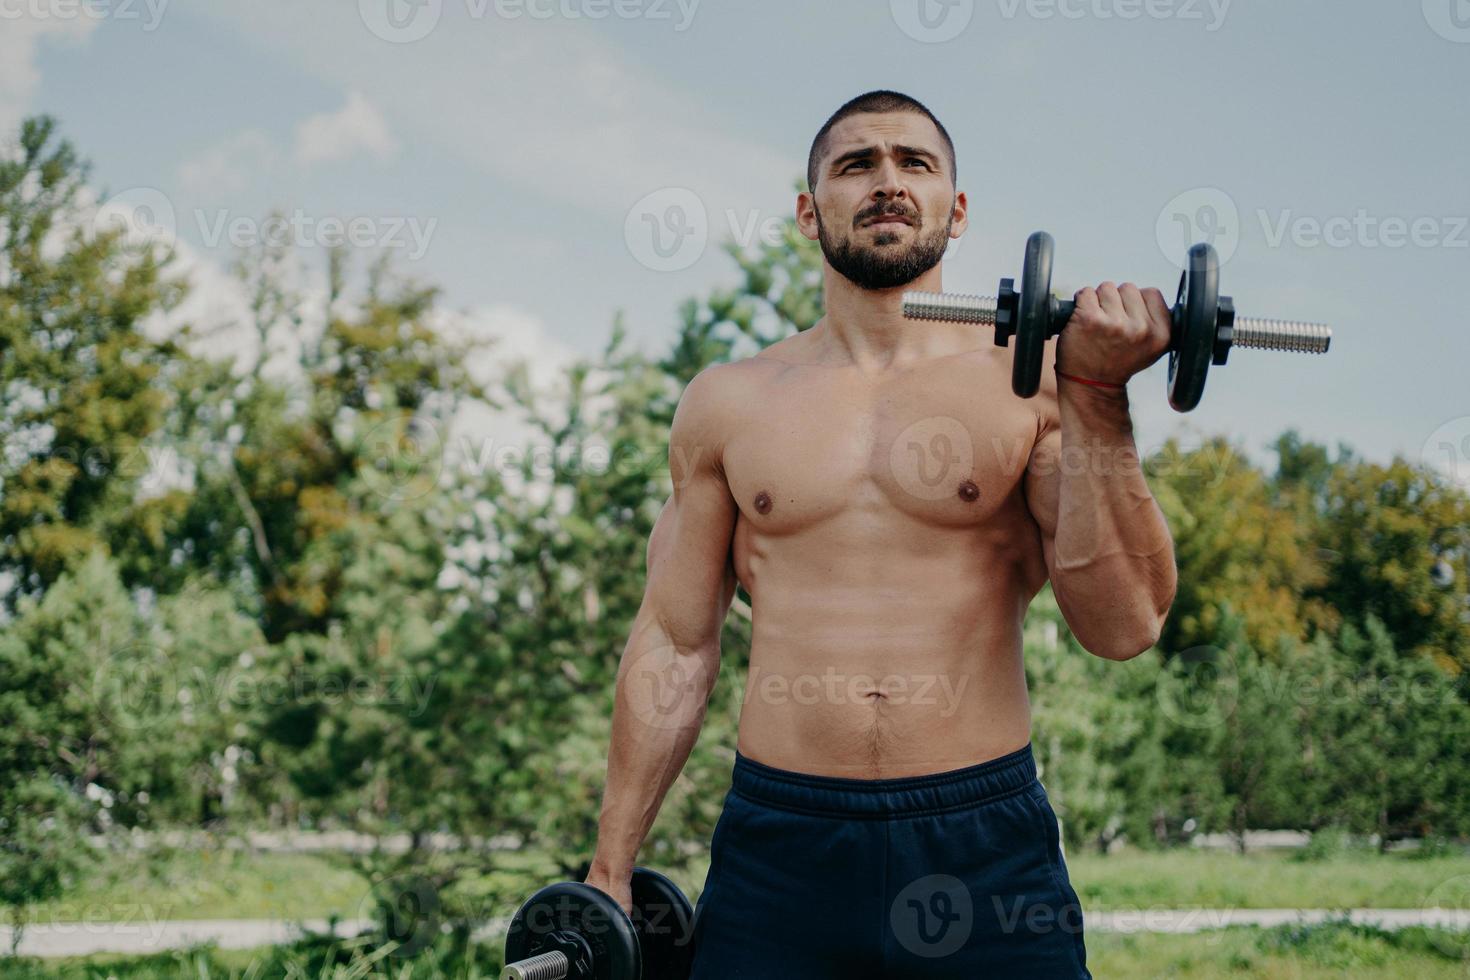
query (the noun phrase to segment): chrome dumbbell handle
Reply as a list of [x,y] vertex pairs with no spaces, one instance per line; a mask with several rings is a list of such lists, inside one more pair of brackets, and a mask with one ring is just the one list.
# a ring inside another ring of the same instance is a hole
[[1333,333],[1328,325],[1316,323],[1236,316],[1233,326],[1232,346],[1251,349],[1320,354],[1328,351]]
[[[1332,331],[1328,325],[1308,322],[1237,316],[1233,323],[1231,345],[1248,349],[1325,354],[1330,346]],[[998,307],[997,297],[970,294],[908,291],[902,297],[902,313],[907,318],[922,320],[956,322],[995,326]]]
[[998,307],[997,297],[966,294],[916,291],[906,291],[902,298],[902,313],[906,318],[937,321],[958,322],[994,326]]
[[562,980],[567,977],[570,971],[570,961],[564,953],[557,950],[505,965],[499,980]]

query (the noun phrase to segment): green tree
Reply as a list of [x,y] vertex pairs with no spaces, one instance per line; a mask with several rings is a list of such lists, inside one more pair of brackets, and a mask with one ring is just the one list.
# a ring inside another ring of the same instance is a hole
[[7,451],[0,458],[0,570],[14,580],[3,607],[12,612],[19,595],[37,596],[96,549],[111,550],[118,540],[145,533],[179,503],[172,495],[140,499],[137,490],[146,468],[138,464],[151,437],[159,431],[167,406],[158,361],[178,354],[168,345],[156,346],[140,332],[141,322],[182,298],[183,285],[163,277],[168,257],[152,246],[127,244],[121,229],[95,229],[77,202],[89,171],[68,142],[56,138],[56,121],[44,116],[24,121],[15,158],[0,160],[0,386],[7,392],[0,410],[0,437]]

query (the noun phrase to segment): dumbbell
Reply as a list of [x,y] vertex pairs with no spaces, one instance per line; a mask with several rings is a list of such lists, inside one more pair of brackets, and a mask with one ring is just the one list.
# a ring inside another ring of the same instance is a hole
[[662,874],[642,867],[634,869],[631,882],[633,914],[631,918],[611,896],[588,884],[568,881],[552,884],[533,894],[514,915],[506,938],[504,980],[688,980],[693,960],[692,906],[677,886]]
[[[1224,365],[1232,345],[1252,349],[1325,354],[1331,342],[1331,327],[1316,323],[1237,317],[1231,297],[1219,295],[1219,261],[1215,249],[1206,242],[1190,247],[1173,309],[1167,385],[1168,402],[1179,412],[1191,411],[1200,401],[1210,365]],[[1032,397],[1039,389],[1045,341],[1061,332],[1074,311],[1075,301],[1057,299],[1051,292],[1054,241],[1048,233],[1039,231],[1028,237],[1019,292],[1010,278],[1001,279],[997,297],[913,291],[903,293],[903,313],[907,318],[993,325],[996,345],[1007,346],[1014,335],[1012,390],[1021,397]]]

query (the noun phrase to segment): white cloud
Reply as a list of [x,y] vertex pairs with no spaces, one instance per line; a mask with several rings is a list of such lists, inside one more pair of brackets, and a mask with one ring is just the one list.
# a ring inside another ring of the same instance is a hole
[[697,193],[711,214],[788,213],[792,182],[803,162],[730,127],[655,65],[639,61],[582,21],[568,20],[551,30],[538,20],[496,17],[494,4],[484,5],[485,16],[473,17],[465,6],[446,4],[436,29],[417,43],[388,45],[366,28],[355,4],[313,4],[282,0],[259,0],[249,5],[220,2],[201,4],[198,11],[289,56],[300,68],[333,85],[363,93],[395,119],[410,120],[415,129],[506,185],[621,218],[633,203],[659,188],[686,187]]
[[21,4],[5,12],[6,16],[0,22],[0,139],[10,141],[18,129],[20,121],[32,110],[31,101],[40,78],[35,59],[41,37],[77,44],[84,41],[96,26],[96,19],[82,17],[66,19],[55,17],[38,17]]
[[472,379],[485,386],[493,399],[507,407],[498,409],[479,402],[465,403],[452,421],[447,435],[449,459],[475,473],[492,467],[508,478],[520,459],[534,458],[548,446],[546,438],[505,395],[501,382],[513,363],[524,360],[539,408],[549,411],[555,421],[565,420],[564,370],[580,356],[575,350],[549,336],[543,322],[523,311],[502,304],[460,312],[442,312],[430,323],[440,336],[455,341],[477,340],[488,344],[465,362]]
[[359,91],[351,91],[343,108],[335,112],[318,114],[304,120],[296,126],[294,155],[297,161],[304,165],[347,159],[361,151],[383,160],[397,151],[397,144],[382,113]]
[[[259,128],[250,128],[230,135],[186,159],[177,167],[181,187],[192,195],[213,197],[238,194],[275,172],[285,158],[283,150],[269,133]],[[367,152],[380,158],[390,155],[398,149],[382,113],[359,92],[350,92],[341,110],[314,115],[300,121],[295,128],[294,145],[290,155],[302,166],[348,158],[359,152]]]
[[280,158],[280,152],[269,134],[259,129],[248,129],[227,137],[182,162],[178,169],[181,186],[190,193],[202,196],[241,193],[254,180],[274,167]]

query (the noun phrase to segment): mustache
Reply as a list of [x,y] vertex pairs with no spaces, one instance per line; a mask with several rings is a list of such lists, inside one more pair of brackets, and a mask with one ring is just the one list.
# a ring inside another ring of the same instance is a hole
[[907,218],[917,226],[920,222],[918,211],[895,205],[881,205],[859,213],[855,216],[854,224],[858,225],[864,222],[881,216],[892,215]]

